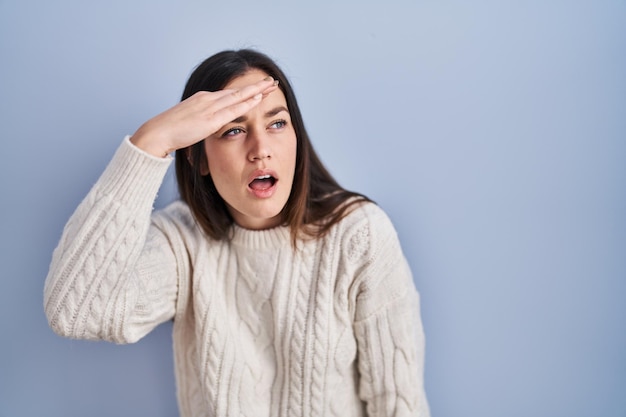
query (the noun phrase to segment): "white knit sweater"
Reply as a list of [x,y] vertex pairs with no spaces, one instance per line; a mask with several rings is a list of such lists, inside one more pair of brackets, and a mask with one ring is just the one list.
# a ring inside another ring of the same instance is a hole
[[205,236],[184,203],[176,202],[153,214],[151,206],[172,158],[160,159],[149,156],[133,146],[126,138],[99,180],[73,214],[54,253],[44,292],[44,308],[51,327],[62,336],[127,343],[135,342],[161,323],[173,319],[175,367],[181,416],[429,416],[423,385],[424,340],[419,313],[419,298],[392,224],[382,210],[370,202],[353,211],[324,238],[299,242],[299,250],[292,249],[289,228],[282,227],[256,232],[235,226],[233,239],[220,243]]

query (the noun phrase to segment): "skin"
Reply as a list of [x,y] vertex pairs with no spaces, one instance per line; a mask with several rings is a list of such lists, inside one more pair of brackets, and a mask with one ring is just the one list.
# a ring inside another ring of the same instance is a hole
[[[285,205],[291,190],[295,168],[296,140],[283,93],[279,90],[271,77],[259,70],[252,70],[233,80],[223,90],[215,92],[199,92],[143,124],[131,138],[132,144],[155,157],[165,157],[176,150],[188,147],[203,140],[209,165],[200,169],[202,174],[211,174],[219,193],[226,202],[235,221],[240,226],[251,229],[267,229],[281,224],[281,212]],[[272,189],[259,195],[250,189],[249,184],[255,174],[266,173],[265,169],[278,179]],[[277,112],[281,106],[285,109]]]

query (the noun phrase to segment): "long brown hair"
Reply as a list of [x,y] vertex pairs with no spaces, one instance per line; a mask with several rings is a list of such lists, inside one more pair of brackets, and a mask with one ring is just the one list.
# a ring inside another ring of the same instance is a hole
[[[372,201],[363,195],[345,190],[336,181],[324,166],[314,150],[304,126],[301,114],[292,87],[281,69],[268,56],[253,50],[244,49],[235,51],[223,51],[208,58],[193,71],[185,87],[181,101],[200,91],[217,91],[223,89],[230,81],[252,69],[261,70],[279,81],[279,87],[285,96],[292,123],[297,139],[296,166],[291,193],[285,206],[282,211],[283,224],[290,226],[293,244],[299,236],[320,237],[327,233],[331,227],[342,219],[353,205],[363,201]],[[210,175],[201,175],[201,167],[207,162],[203,142],[199,142],[187,148],[177,150],[175,164],[179,192],[182,200],[188,204],[196,220],[208,236],[218,240],[228,239],[234,221],[225,202],[218,192]]]

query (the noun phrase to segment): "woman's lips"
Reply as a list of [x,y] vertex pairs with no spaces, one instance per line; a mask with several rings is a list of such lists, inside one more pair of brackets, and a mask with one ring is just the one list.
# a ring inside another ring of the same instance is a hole
[[278,178],[275,172],[271,170],[264,169],[262,170],[255,170],[248,178],[248,189],[256,198],[268,198],[272,196],[276,190],[278,181]]

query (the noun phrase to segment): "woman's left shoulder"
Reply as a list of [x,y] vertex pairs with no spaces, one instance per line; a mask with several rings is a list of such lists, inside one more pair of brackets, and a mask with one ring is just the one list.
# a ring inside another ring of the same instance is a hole
[[377,256],[384,248],[395,251],[400,250],[401,252],[398,236],[395,228],[386,212],[379,206],[375,203],[368,201],[360,201],[352,204],[347,214],[337,226],[337,236],[341,246],[349,258],[362,260]]
[[384,210],[377,204],[371,201],[358,201],[351,204],[351,205],[347,210],[347,214],[342,221],[346,229],[350,229],[354,227],[360,228],[365,227],[372,229],[383,231],[386,230],[395,232],[395,229],[390,218]]

